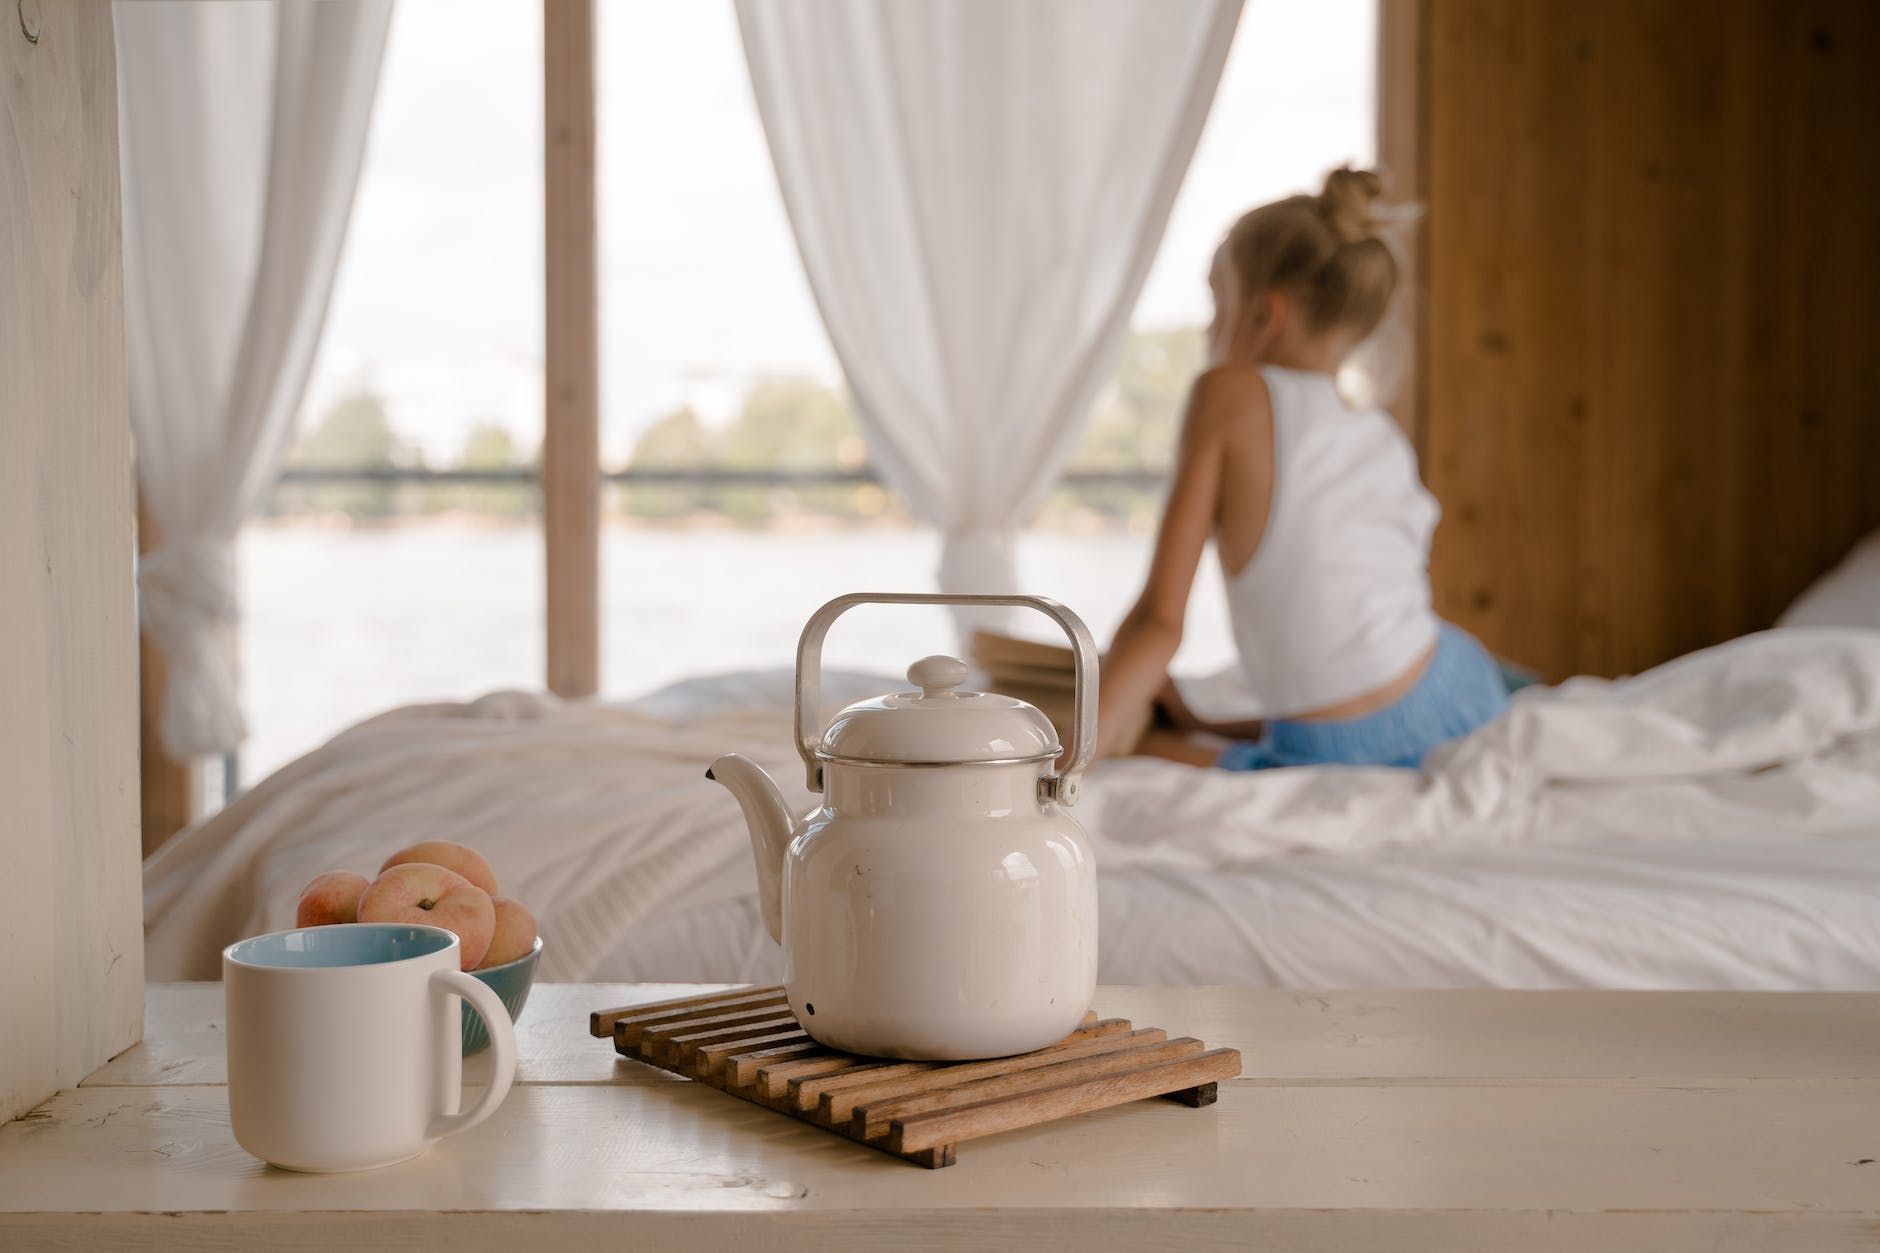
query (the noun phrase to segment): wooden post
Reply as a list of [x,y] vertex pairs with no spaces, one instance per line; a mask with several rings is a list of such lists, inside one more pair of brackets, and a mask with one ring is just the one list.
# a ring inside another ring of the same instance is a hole
[[[142,891],[138,843],[131,472],[125,349],[115,57],[111,6],[103,0],[8,5],[0,18],[0,302],[0,794],[6,810],[0,833],[0,949],[0,1124],[77,1082],[140,1038],[143,1009]],[[23,1243],[0,1233],[0,1246]]]
[[[198,816],[198,768],[194,763],[173,761],[164,749],[158,732],[167,682],[167,664],[149,634],[140,632],[140,708],[139,712],[140,784],[142,811],[142,855],[147,858]],[[137,509],[138,553],[149,552],[157,544],[158,531],[140,497]]]
[[547,686],[563,697],[592,696],[599,687],[599,463],[594,51],[593,0],[544,0],[545,377],[546,387],[542,474],[546,560]]
[[[1386,176],[1386,193],[1392,201],[1416,203],[1427,213],[1425,163],[1427,44],[1430,0],[1379,0],[1377,30],[1377,109],[1376,136],[1378,164]],[[1394,315],[1408,322],[1408,357],[1390,410],[1422,456],[1425,451],[1424,380],[1426,290],[1426,226],[1421,219],[1410,228],[1400,260],[1401,307]]]

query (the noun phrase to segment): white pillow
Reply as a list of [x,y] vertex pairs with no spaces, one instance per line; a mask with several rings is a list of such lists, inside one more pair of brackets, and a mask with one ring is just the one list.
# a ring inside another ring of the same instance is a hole
[[1777,627],[1826,627],[1880,629],[1880,531],[1875,531],[1861,540],[1842,562],[1820,578],[1799,596],[1778,620]]

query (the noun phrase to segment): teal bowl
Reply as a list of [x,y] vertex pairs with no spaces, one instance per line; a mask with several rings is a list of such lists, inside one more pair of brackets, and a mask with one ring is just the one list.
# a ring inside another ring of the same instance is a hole
[[[512,1022],[520,1016],[529,996],[543,942],[538,935],[530,953],[509,963],[469,972],[495,991],[509,1012]],[[490,1040],[484,1021],[467,1003],[461,1009],[462,1054],[468,1056],[481,1051],[489,1046]]]

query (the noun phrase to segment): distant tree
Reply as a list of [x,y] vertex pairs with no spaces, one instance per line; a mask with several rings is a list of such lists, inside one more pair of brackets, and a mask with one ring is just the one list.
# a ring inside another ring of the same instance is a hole
[[301,439],[293,457],[295,464],[312,468],[343,469],[389,467],[395,465],[395,456],[401,449],[401,443],[379,398],[369,392],[358,392],[336,402]]
[[[782,377],[760,381],[747,392],[738,417],[726,438],[725,463],[731,467],[789,470],[853,469],[864,457],[859,432],[847,392],[806,377]],[[823,515],[852,516],[858,512],[855,488],[830,484],[767,493],[746,488],[727,504],[727,512],[740,520],[757,521],[783,510],[800,510]]]
[[763,380],[750,388],[725,442],[724,463],[738,468],[817,469],[838,467],[843,450],[860,435],[846,393],[809,378],[786,377]]
[[699,416],[691,407],[683,407],[661,418],[641,434],[630,453],[630,464],[661,468],[693,468],[708,465],[713,459],[713,440]]
[[491,420],[484,420],[473,426],[466,439],[457,464],[462,469],[498,469],[511,467],[520,464],[513,436],[506,426]]
[[[688,407],[670,412],[643,432],[629,456],[633,466],[666,469],[850,469],[866,464],[866,450],[847,391],[804,376],[764,379],[749,388],[732,423],[716,431]],[[1074,469],[1162,471],[1172,464],[1182,404],[1205,358],[1204,333],[1198,326],[1131,333],[1116,372],[1095,401],[1085,438],[1070,463]],[[797,489],[705,488],[641,484],[627,492],[627,509],[636,516],[672,518],[704,511],[755,525],[789,510],[847,517],[879,516],[891,505],[879,488],[836,486]],[[1059,520],[1082,514],[1143,524],[1154,516],[1162,491],[1157,486],[1120,486],[1054,491],[1044,513]]]
[[[654,469],[706,469],[716,460],[716,440],[693,408],[683,407],[662,417],[640,435],[629,455],[629,466]],[[706,505],[706,493],[694,485],[634,484],[625,489],[626,509],[633,516],[660,519],[680,518],[700,512]]]
[[[853,468],[865,461],[864,447],[846,393],[811,378],[791,376],[763,380],[748,388],[735,420],[723,431],[713,431],[688,407],[667,414],[642,434],[629,455],[632,466],[659,469],[795,470]],[[843,516],[881,511],[881,502],[845,486],[773,490],[748,487],[699,488],[641,484],[628,491],[628,511],[641,517],[675,517],[702,511],[719,514],[750,525],[765,522],[778,513],[799,510]]]
[[[362,390],[337,401],[300,440],[291,461],[298,466],[319,469],[385,469],[398,464],[407,450],[395,431],[379,397]],[[303,506],[317,512],[339,512],[355,518],[385,518],[397,512],[397,486],[390,483],[308,484],[304,494]]]
[[[540,490],[529,483],[466,484],[455,491],[452,505],[473,513],[509,517],[520,517],[535,512]],[[468,434],[457,462],[457,468],[473,470],[507,469],[523,464],[509,428],[498,422],[486,419],[475,424]]]

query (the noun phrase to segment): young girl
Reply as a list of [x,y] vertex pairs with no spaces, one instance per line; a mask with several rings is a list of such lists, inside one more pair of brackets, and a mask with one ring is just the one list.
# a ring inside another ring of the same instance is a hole
[[[1149,732],[1137,751],[1237,769],[1326,763],[1417,766],[1432,749],[1489,721],[1508,706],[1499,668],[1473,638],[1433,615],[1425,565],[1438,507],[1419,482],[1414,454],[1392,419],[1379,410],[1347,407],[1333,386],[1339,365],[1383,320],[1397,280],[1395,259],[1374,231],[1372,207],[1381,190],[1376,174],[1343,168],[1330,172],[1319,196],[1297,195],[1254,209],[1236,222],[1215,254],[1210,274],[1215,310],[1209,333],[1209,369],[1195,381],[1184,418],[1177,465],[1145,589],[1117,632],[1102,669],[1098,747],[1102,755],[1130,751],[1126,738],[1160,697],[1179,728]],[[1215,727],[1187,717],[1167,680],[1198,562],[1209,538],[1216,542],[1242,667],[1265,716],[1264,724]],[[1248,737],[1221,752],[1183,734],[1182,730],[1238,731]]]

